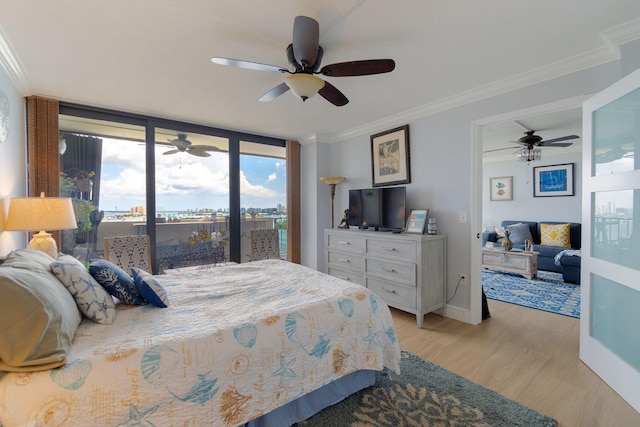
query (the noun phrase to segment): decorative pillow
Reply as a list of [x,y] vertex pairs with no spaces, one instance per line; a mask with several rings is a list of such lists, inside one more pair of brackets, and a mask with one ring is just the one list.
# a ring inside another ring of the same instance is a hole
[[113,323],[116,314],[115,305],[111,295],[93,278],[85,266],[78,260],[70,255],[60,254],[55,262],[51,263],[51,270],[69,292],[75,300],[81,312],[90,319],[98,323],[105,324],[109,324]]
[[50,264],[56,260],[46,253],[36,249],[30,249],[26,248],[24,249],[18,249],[11,252],[2,264],[5,267],[9,267],[22,268],[31,270],[36,269],[44,271],[49,271]]
[[68,351],[81,319],[81,315],[75,302],[69,293],[51,272],[35,269],[0,267],[0,371],[35,371],[52,369],[64,365]]
[[510,232],[510,239],[514,245],[519,245],[524,244],[525,240],[533,241],[530,229],[528,224],[522,223],[517,223],[519,224],[514,224],[507,227]]
[[132,276],[137,289],[146,301],[158,307],[164,308],[169,305],[169,300],[166,291],[162,286],[150,273],[138,268],[132,268]]
[[130,305],[145,305],[146,302],[137,289],[133,280],[125,271],[116,265],[104,259],[95,259],[90,261],[89,270],[90,274],[95,278],[97,282],[111,294],[124,303]]
[[570,237],[570,223],[560,224],[549,224],[541,223],[541,244],[545,245],[566,247],[571,248]]
[[496,241],[498,242],[502,242],[506,236],[505,235],[505,231],[504,227],[498,226],[494,227],[497,237]]

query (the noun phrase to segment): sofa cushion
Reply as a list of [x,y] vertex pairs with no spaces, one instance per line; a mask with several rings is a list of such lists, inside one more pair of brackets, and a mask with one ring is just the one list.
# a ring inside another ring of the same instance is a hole
[[524,223],[520,223],[518,224],[514,224],[507,227],[510,232],[510,239],[514,245],[523,245],[526,239],[532,242],[533,238],[528,224]]
[[541,244],[543,245],[558,246],[570,248],[571,247],[570,236],[570,223],[558,224],[541,223],[540,226]]
[[528,225],[531,235],[531,239],[534,244],[540,244],[539,229],[538,231],[539,226],[538,222],[524,221],[520,221],[506,220],[501,222],[501,226],[506,227],[517,224],[524,224]]

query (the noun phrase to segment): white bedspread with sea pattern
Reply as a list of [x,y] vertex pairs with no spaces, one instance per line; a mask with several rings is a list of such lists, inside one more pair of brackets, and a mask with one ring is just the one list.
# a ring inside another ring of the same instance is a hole
[[0,425],[7,427],[27,425],[119,426],[136,425],[174,426],[233,426],[251,420],[349,373],[362,369],[399,371],[400,353],[390,312],[382,300],[365,288],[286,261],[268,260],[216,268],[156,276],[167,291],[171,305],[165,308],[118,305],[116,320],[112,325],[103,325],[84,319],[77,332],[65,366],[52,371],[0,374]]

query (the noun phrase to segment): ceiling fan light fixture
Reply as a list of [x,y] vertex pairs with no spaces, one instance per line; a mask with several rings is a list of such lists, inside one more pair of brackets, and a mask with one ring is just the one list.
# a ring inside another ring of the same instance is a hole
[[540,147],[523,147],[516,152],[517,160],[520,162],[524,162],[529,163],[533,161],[537,161],[541,160],[541,151],[542,151]]
[[323,80],[318,77],[311,74],[303,73],[296,73],[288,76],[285,80],[285,84],[290,88],[294,95],[300,98],[304,101],[309,98],[313,97],[318,91],[324,87],[325,83]]

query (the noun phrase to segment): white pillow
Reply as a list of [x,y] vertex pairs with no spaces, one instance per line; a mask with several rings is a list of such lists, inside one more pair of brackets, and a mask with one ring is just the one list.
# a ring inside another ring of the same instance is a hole
[[90,274],[87,268],[78,260],[70,255],[60,254],[55,262],[51,263],[50,268],[53,273],[69,292],[72,295],[82,314],[95,322],[103,324],[112,324],[115,318],[116,312],[114,300],[111,296]]

